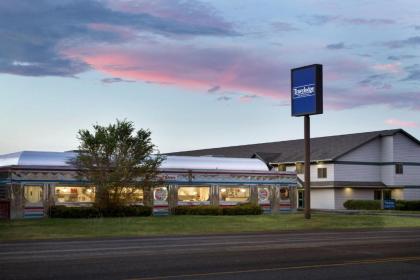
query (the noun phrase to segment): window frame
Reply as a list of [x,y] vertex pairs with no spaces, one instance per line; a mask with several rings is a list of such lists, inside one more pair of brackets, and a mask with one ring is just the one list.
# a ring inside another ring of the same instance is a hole
[[[177,205],[210,205],[212,190],[211,185],[178,185],[177,188]],[[181,188],[208,188],[208,196],[207,200],[191,201],[180,200],[179,197],[179,192]]]
[[329,176],[328,175],[327,167],[318,167],[317,170],[317,178],[320,179],[325,179]]
[[403,175],[404,173],[404,167],[403,163],[396,163],[395,166],[395,174],[398,175]]
[[[220,185],[218,186],[219,192],[218,196],[219,204],[222,205],[235,205],[249,203],[251,200],[251,186],[247,185]],[[225,189],[230,189],[228,188],[233,188],[246,189],[248,193],[247,200],[241,201],[230,201],[222,200],[222,190]]]
[[[95,201],[95,187],[93,186],[82,185],[64,184],[57,184],[53,186],[53,195],[54,203],[57,205],[67,205],[71,206],[86,205],[92,205]],[[57,188],[88,188],[92,189],[93,196],[92,201],[69,201],[61,202],[63,201],[58,201],[57,192]]]

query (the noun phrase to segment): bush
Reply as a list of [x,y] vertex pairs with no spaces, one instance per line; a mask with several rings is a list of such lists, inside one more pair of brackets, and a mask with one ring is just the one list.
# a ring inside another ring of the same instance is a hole
[[96,218],[101,217],[101,214],[98,208],[92,207],[76,207],[56,206],[51,206],[49,211],[51,219],[52,218]]
[[253,204],[243,204],[245,205],[241,205],[230,207],[222,208],[223,212],[223,215],[261,215],[263,212],[261,206]]
[[347,200],[343,205],[346,209],[355,210],[380,210],[381,208],[381,201],[379,200]]
[[220,215],[222,214],[222,210],[220,207],[214,206],[177,206],[172,209],[172,213],[175,215]]
[[249,204],[245,204],[243,205],[239,205],[230,207],[210,206],[177,206],[172,209],[172,213],[175,215],[259,215],[263,213],[262,209],[259,205]]
[[419,200],[413,201],[401,200],[397,200],[396,203],[396,210],[404,210],[413,211],[420,210],[420,202]]
[[152,208],[147,206],[124,206],[101,209],[93,206],[89,207],[77,207],[55,206],[51,206],[49,212],[51,218],[88,218],[111,217],[121,217],[144,216],[150,216],[152,213]]

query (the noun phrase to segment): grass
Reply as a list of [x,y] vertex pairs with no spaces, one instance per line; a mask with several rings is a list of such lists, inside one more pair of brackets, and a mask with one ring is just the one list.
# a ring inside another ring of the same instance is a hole
[[376,228],[401,227],[420,227],[420,218],[410,217],[401,217],[382,215],[347,215],[316,213],[311,220],[305,220],[300,212],[295,214],[288,214],[253,216],[179,216],[157,217],[113,218],[87,219],[52,219],[4,221],[0,222],[0,240],[18,240],[76,238],[111,237],[122,237],[145,236],[202,234],[231,233],[268,231],[300,230],[331,229]]

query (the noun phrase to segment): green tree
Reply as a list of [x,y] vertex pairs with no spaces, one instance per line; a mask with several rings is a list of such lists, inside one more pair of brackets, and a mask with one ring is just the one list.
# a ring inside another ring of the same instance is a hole
[[157,178],[158,168],[164,158],[157,152],[156,147],[151,140],[151,131],[142,129],[135,132],[135,128],[132,122],[124,120],[123,121],[117,120],[115,124],[111,124],[107,126],[94,125],[92,132],[86,129],[79,130],[78,134],[78,138],[80,142],[77,157],[70,162],[79,170],[79,176],[84,179],[89,181],[95,188],[95,201],[98,206],[103,208],[117,206],[132,202],[135,200],[140,189],[144,189],[144,194],[146,205],[152,187],[161,183]]

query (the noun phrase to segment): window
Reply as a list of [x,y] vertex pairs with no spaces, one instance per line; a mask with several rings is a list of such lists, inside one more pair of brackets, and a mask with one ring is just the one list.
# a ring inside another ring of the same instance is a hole
[[391,199],[391,190],[383,190],[384,200],[388,200]]
[[327,168],[318,168],[318,178],[327,178]]
[[41,186],[26,186],[28,185],[24,186],[24,197],[27,203],[34,204],[41,204],[43,199],[43,187]]
[[245,202],[249,201],[250,195],[250,188],[248,187],[239,187],[221,186],[220,189],[220,199],[221,201],[234,202]]
[[206,186],[193,187],[189,186],[180,186],[178,189],[178,200],[184,202],[185,202],[209,201],[210,187]]
[[258,198],[259,202],[268,202],[270,199],[270,189],[267,187],[259,187],[258,190]]
[[286,171],[286,165],[282,164],[278,165],[278,169],[277,167],[278,171]]
[[56,186],[55,189],[55,198],[56,202],[61,203],[90,203],[94,202],[95,195],[93,187],[79,186],[75,186],[72,185],[68,186]]
[[304,172],[304,164],[300,163],[297,163],[296,166],[296,173],[299,174],[303,174]]
[[399,163],[395,164],[395,174],[403,174],[403,165],[402,163]]
[[374,200],[381,200],[381,190],[374,190]]
[[285,187],[284,187],[280,189],[280,199],[283,200],[289,199],[289,189]]
[[168,198],[168,188],[166,187],[156,187],[158,188],[154,188],[153,193],[154,201],[157,202],[166,202]]

